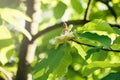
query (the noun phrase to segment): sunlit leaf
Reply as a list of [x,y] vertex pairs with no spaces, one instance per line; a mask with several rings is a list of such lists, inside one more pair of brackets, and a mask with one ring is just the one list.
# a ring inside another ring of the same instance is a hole
[[75,11],[79,13],[79,14],[83,12],[83,9],[81,4],[79,0],[71,0],[71,4]]
[[86,65],[82,73],[83,73],[83,75],[87,76],[93,73],[95,70],[103,68],[111,68],[112,67],[113,68],[120,67],[120,63],[111,63],[104,61],[95,61],[91,63],[88,65]]
[[5,69],[3,68],[5,67],[0,67],[0,73],[1,71],[0,77],[1,75],[1,80],[2,80],[2,78],[10,80],[12,80],[11,73],[12,72],[10,72]]
[[[89,0],[39,0],[40,2],[37,2],[37,4],[32,4],[31,6],[31,10],[29,10],[28,5],[32,0],[0,0],[0,66],[0,79],[5,78],[1,80],[12,80],[12,79],[8,79],[4,77],[8,77],[7,76],[3,77],[2,74],[1,73],[4,73],[1,69],[2,68],[8,72],[11,71],[11,75],[10,73],[11,78],[12,78],[16,75],[18,65],[17,64],[19,60],[16,53],[19,53],[20,43],[21,45],[22,41],[23,36],[19,33],[22,33],[31,40],[31,36],[29,32],[24,28],[25,20],[33,22],[32,21],[28,16],[30,15],[25,11],[30,11],[30,12],[34,21],[34,15],[42,17],[41,18],[38,24],[39,28],[38,29],[39,31],[43,31],[43,35],[37,40],[37,49],[35,50],[34,63],[27,65],[29,66],[30,65],[30,68],[28,67],[32,76],[33,80],[102,80],[100,79],[107,80],[120,80],[120,56],[119,52],[114,52],[114,50],[120,50],[120,28],[115,26],[113,26],[115,22],[115,24],[118,25],[120,24],[120,0],[97,0],[93,0],[91,4],[89,5],[91,6],[87,13],[89,22],[85,23],[84,22],[83,18],[85,15],[85,13],[87,6]],[[75,37],[71,40],[67,42],[69,46],[64,44],[64,42],[55,48],[53,48],[54,45],[49,44],[49,40],[54,38],[59,35],[64,31],[63,27],[48,28],[48,27],[58,23],[58,26],[62,23],[60,19],[64,17],[65,21],[69,19],[71,21],[65,22],[69,24],[73,23],[74,27],[71,32],[75,33]],[[102,3],[102,1],[106,3],[110,2],[109,3],[110,8],[104,5],[106,4]],[[39,15],[35,14],[37,11],[41,13]],[[33,10],[34,8],[34,13],[31,13],[32,8]],[[114,10],[117,17],[117,19],[114,15]],[[27,49],[28,46],[24,46],[25,48],[23,49]],[[24,66],[20,68],[22,69],[26,68]],[[43,29],[47,29],[45,31],[45,35]],[[36,6],[40,4],[39,8]],[[106,50],[104,50],[100,48],[104,48]],[[108,24],[113,24],[113,25],[112,26]],[[112,12],[111,8],[112,9],[114,9]],[[13,8],[15,9],[10,9]],[[24,14],[27,13],[26,15]],[[36,23],[36,18],[35,21]],[[22,25],[21,23],[22,20]],[[21,79],[23,78],[22,76]]]
[[7,63],[9,60],[7,57],[7,52],[15,47],[13,46],[15,45],[12,45],[5,47],[0,50],[0,61],[3,65]]
[[8,39],[12,38],[11,34],[7,28],[5,26],[1,25],[0,28],[0,40],[3,39]]
[[77,63],[82,66],[88,64],[86,60],[82,57],[80,53],[82,53],[82,51],[78,50],[80,49],[76,47],[78,46],[75,47],[74,45],[71,50],[72,60],[73,64],[76,63]]
[[8,46],[12,44],[13,44],[13,39],[3,39],[1,40],[0,41],[0,49]]
[[2,63],[2,65],[6,65],[4,64],[8,63],[10,57],[6,56],[9,54],[10,56],[12,55],[8,53],[7,55],[7,53],[9,50],[14,49],[14,44],[13,46],[14,42],[14,41],[10,32],[7,28],[8,27],[6,27],[3,25],[1,25],[0,28],[0,63]]
[[80,34],[79,33],[79,37],[81,37],[85,38],[99,42],[106,47],[109,48],[109,47],[111,43],[111,39],[109,37],[102,35],[101,36],[96,34],[97,33],[84,32],[86,33]]
[[[31,19],[26,16],[21,12],[17,10],[5,8],[5,9],[2,10],[1,17],[3,20],[13,25],[15,26],[13,27],[15,27],[19,30],[24,34],[26,35],[29,40],[31,40],[32,37],[31,36],[29,32],[19,23],[18,22],[17,20],[14,20],[21,17],[22,18],[27,20],[30,21],[30,20]],[[9,15],[8,16],[8,14],[9,14]],[[24,17],[22,17],[22,16],[23,16]]]
[[84,49],[83,50],[82,46],[74,42],[73,41],[72,46],[73,46],[77,49],[80,56],[84,59],[85,59],[86,53]]
[[58,2],[58,3],[54,9],[54,15],[56,19],[58,19],[62,17],[67,7],[63,2]]
[[118,0],[112,0],[113,3],[119,3],[120,1]]
[[83,26],[83,31],[88,31],[89,32],[94,31],[92,32],[99,31],[103,31],[109,33],[115,33],[115,32],[111,27],[109,24],[104,21],[100,19],[96,19],[88,23]]
[[14,18],[18,18],[26,20],[30,22],[31,22],[31,19],[26,15],[22,12],[18,10],[14,9],[5,8],[7,9],[4,10],[7,14],[9,10],[12,11],[8,14],[10,15],[14,17]]

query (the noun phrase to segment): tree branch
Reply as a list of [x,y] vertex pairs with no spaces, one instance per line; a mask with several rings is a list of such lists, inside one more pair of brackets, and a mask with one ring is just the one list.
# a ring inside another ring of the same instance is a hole
[[[50,26],[43,30],[38,32],[36,35],[33,35],[32,40],[31,39],[30,43],[34,42],[34,40],[35,40],[42,35],[46,33],[61,27],[63,26],[64,22],[63,22]],[[91,22],[88,20],[73,20],[65,22],[69,25],[71,24],[76,25],[84,25],[86,23]],[[116,27],[120,28],[120,25],[116,24],[111,24],[110,23],[111,27]]]
[[92,0],[89,0],[87,6],[84,17],[84,20],[87,20],[88,11],[89,11],[90,4]]
[[[74,40],[70,40],[72,41],[78,44],[79,44],[90,47],[96,47],[96,46],[88,44],[82,43]],[[102,47],[101,50],[114,52],[120,52],[120,50],[107,49]]]
[[[15,80],[29,80],[27,79],[32,80],[31,69],[31,65],[30,65],[34,58],[35,51],[36,49],[36,44],[34,40],[32,44],[30,44],[28,38],[27,40],[26,36],[23,36],[23,39],[21,43],[18,58],[19,56],[18,69],[16,75],[16,76]],[[32,22],[27,22],[26,20],[25,26],[26,30],[32,35],[36,34],[38,29],[37,28],[38,23],[36,22],[39,22],[35,20],[37,20],[34,16],[33,14],[38,15],[34,13],[38,12],[37,11],[36,8],[40,10],[39,7],[40,7],[38,4],[38,8],[36,5],[36,3],[40,3],[35,1],[38,1],[36,0],[26,0],[26,4],[27,8],[26,12],[28,16],[32,19]],[[29,73],[29,77],[28,75]]]
[[[33,37],[31,41],[31,43],[35,40],[40,36],[55,29],[59,28],[63,26],[64,22],[59,23],[51,26],[50,26],[47,28],[41,31],[40,31],[35,35]],[[78,25],[82,25],[90,21],[84,20],[74,20],[65,22],[66,24],[71,25],[69,24]]]

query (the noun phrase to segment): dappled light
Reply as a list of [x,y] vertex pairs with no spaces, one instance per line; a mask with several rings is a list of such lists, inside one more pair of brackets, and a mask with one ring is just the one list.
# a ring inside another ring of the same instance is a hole
[[120,0],[1,0],[0,3],[0,80],[120,80],[120,9]]

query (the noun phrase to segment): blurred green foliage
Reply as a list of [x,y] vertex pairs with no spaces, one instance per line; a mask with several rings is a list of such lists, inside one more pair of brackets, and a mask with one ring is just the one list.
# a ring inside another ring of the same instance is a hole
[[[36,51],[35,56],[34,62],[31,64],[33,68],[32,71],[34,80],[119,80],[120,78],[119,76],[120,72],[120,51],[116,52],[115,50],[120,50],[120,31],[118,27],[109,25],[109,23],[112,24],[120,24],[120,1],[118,0],[93,0],[91,4],[90,3],[90,8],[88,18],[91,21],[83,25],[79,25],[77,26],[73,25],[74,28],[69,32],[72,32],[74,36],[72,40],[65,40],[67,38],[60,39],[65,41],[64,42],[64,43],[56,46],[56,44],[53,45],[49,43],[50,40],[55,38],[57,36],[61,36],[65,35],[64,32],[64,28],[58,28],[45,34],[38,38],[38,43]],[[12,73],[13,78],[16,74],[16,70],[18,61],[18,57],[17,56],[19,51],[19,47],[21,43],[22,39],[21,33],[23,34],[30,40],[32,37],[28,31],[27,31],[22,24],[21,26],[21,20],[23,25],[24,23],[25,25],[25,20],[31,22],[31,19],[24,13],[26,9],[26,4],[21,0],[0,0],[0,68],[2,68],[2,70],[0,70],[0,77],[7,79],[9,78]],[[88,0],[41,0],[41,13],[38,15],[41,16],[41,20],[39,24],[39,31],[43,30],[56,23],[62,22],[70,20],[76,20],[83,19],[84,13],[86,9]],[[108,7],[103,3],[101,1],[109,2],[112,6],[111,6],[114,10],[117,16],[117,18],[115,21],[115,16],[111,13]],[[68,37],[69,33],[67,36]]]

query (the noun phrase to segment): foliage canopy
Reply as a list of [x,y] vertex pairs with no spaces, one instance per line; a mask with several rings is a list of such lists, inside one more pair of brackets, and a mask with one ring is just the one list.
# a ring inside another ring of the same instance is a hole
[[[120,78],[120,21],[120,0],[41,0],[39,2],[34,2],[39,0],[34,0],[33,6],[40,3],[39,8],[35,9],[40,13],[36,14],[30,12],[29,8],[27,4],[29,2],[33,2],[30,0],[4,0],[0,2],[0,80],[14,80],[17,74],[19,64],[17,63],[22,62],[19,55],[21,50],[21,47],[26,39],[24,50],[26,50],[29,46],[33,44],[36,39],[37,41],[37,47],[33,53],[34,61],[31,62],[33,63],[29,63],[28,72],[31,72],[33,80],[119,80]],[[41,19],[35,22],[38,22],[38,31],[36,34],[32,34],[32,30],[33,30],[32,26],[26,27],[27,23],[30,24],[34,24],[34,19],[38,18],[38,15]],[[30,54],[26,52],[26,54],[31,56]],[[22,63],[27,64],[27,61]],[[73,27],[69,26],[73,24]],[[32,15],[28,15],[31,13]],[[27,57],[25,54],[25,58]]]

